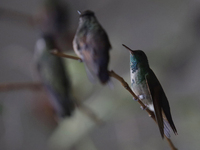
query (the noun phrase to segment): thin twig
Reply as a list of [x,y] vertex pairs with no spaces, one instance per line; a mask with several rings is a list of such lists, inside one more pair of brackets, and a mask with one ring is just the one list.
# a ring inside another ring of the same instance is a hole
[[51,54],[61,57],[63,57],[68,58],[80,61],[81,63],[82,61],[82,59],[78,57],[65,54],[61,52],[58,52],[57,50],[53,50],[52,49]]
[[0,86],[0,92],[3,91],[19,90],[25,89],[34,90],[40,90],[38,89],[42,88],[42,84],[38,82],[28,82],[26,83],[1,83]]
[[[144,109],[145,107],[145,109],[149,115],[155,122],[157,125],[157,123],[154,113],[147,108],[142,102],[135,94],[131,89],[127,82],[120,76],[117,74],[112,70],[110,72],[109,70],[109,75],[114,78],[118,80],[126,90],[130,92],[130,93],[138,102]],[[82,59],[78,57],[67,55],[57,51],[58,50],[55,50],[52,52],[51,53],[58,56],[72,59],[81,61],[82,63]],[[165,136],[164,136],[166,139],[169,145],[172,150],[178,150],[174,145],[170,139]]]
[[165,136],[166,139],[169,145],[172,150],[178,150],[174,145],[170,139]]

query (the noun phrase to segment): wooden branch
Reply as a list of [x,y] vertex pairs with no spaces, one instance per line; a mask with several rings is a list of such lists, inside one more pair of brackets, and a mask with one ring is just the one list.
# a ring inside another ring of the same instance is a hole
[[78,57],[65,54],[61,52],[56,51],[58,50],[53,50],[52,49],[51,54],[61,57],[68,58],[80,61],[81,63],[82,61],[82,59]]
[[[120,76],[117,74],[112,70],[110,71],[109,72],[109,76],[114,78],[118,80],[127,91],[129,91],[129,92],[138,102],[142,107],[142,108],[146,108],[145,109],[149,115],[149,117],[150,117],[155,121],[156,125],[157,123],[154,113],[147,108],[142,102],[135,94],[131,89],[127,82]],[[72,59],[81,61],[82,63],[82,59],[78,57],[67,55],[57,51],[58,50],[55,50],[51,52],[53,54],[58,56]],[[169,145],[172,150],[178,150],[174,145],[170,139],[165,136],[164,136],[166,139]]]
[[170,139],[165,136],[166,139],[169,145],[172,150],[178,150],[174,145]]
[[4,91],[19,90],[25,89],[34,90],[38,90],[42,88],[43,87],[41,83],[39,82],[28,82],[26,83],[1,83],[0,86],[0,92]]

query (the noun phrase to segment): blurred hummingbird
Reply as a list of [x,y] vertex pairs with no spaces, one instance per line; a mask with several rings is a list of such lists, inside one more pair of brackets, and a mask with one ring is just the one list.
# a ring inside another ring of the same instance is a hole
[[164,137],[164,133],[169,139],[170,135],[169,132],[170,132],[168,127],[170,126],[174,133],[177,134],[177,131],[172,119],[172,116],[171,116],[169,103],[162,87],[154,73],[149,66],[148,60],[146,55],[145,54],[142,50],[132,50],[128,47],[126,45],[122,45],[130,51],[130,64],[131,84],[132,90],[147,107],[150,110],[154,112],[159,128],[162,138]]
[[109,50],[111,49],[111,45],[109,41],[108,35],[99,23],[95,16],[94,12],[90,11],[91,10],[87,10],[81,13],[78,11],[80,15],[79,21],[79,25],[73,41],[73,47],[75,52],[83,61],[85,65],[87,74],[91,82],[93,82],[98,78],[103,85],[109,81],[108,65],[109,63]]
[[38,41],[37,39],[36,45],[34,59],[36,63],[36,67],[40,78],[49,96],[50,101],[56,112],[59,117],[71,116],[75,106],[72,95],[71,94],[71,84],[63,62],[61,58],[53,55],[49,52],[54,49],[59,50],[59,49],[56,44],[53,36],[49,34],[43,34],[43,35]]

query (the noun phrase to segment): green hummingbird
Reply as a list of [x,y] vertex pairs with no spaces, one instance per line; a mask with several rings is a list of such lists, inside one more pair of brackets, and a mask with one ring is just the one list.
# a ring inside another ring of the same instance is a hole
[[154,112],[158,125],[162,138],[164,137],[164,133],[168,139],[170,136],[169,131],[170,133],[169,126],[170,126],[174,133],[177,134],[177,131],[172,119],[169,103],[162,87],[160,83],[154,73],[149,66],[148,60],[146,55],[145,54],[142,50],[132,50],[128,47],[126,45],[122,45],[130,51],[130,64],[131,84],[132,90],[147,107],[150,110]]
[[61,58],[53,55],[49,52],[54,49],[59,50],[58,46],[57,46],[55,41],[54,36],[53,36],[49,34],[43,34],[41,38],[37,40],[36,45],[34,59],[36,64],[36,68],[38,72],[39,77],[41,80],[48,94],[50,101],[56,112],[59,118],[60,117],[71,116],[75,106],[72,95],[71,94],[71,85],[67,71]]
[[94,12],[90,11],[91,10],[87,10],[81,13],[78,11],[80,15],[79,21],[79,25],[73,41],[73,47],[75,52],[83,61],[85,65],[87,74],[91,82],[93,82],[98,78],[102,84],[104,84],[108,82],[110,78],[109,77],[108,69],[109,59],[109,50],[111,49],[111,45],[107,34],[103,28],[99,23],[96,17],[95,16]]

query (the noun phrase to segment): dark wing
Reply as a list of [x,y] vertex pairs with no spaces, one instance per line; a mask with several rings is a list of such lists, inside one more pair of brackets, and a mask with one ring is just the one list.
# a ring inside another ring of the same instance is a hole
[[[147,82],[149,89],[150,92],[152,97],[155,110],[156,116],[158,123],[158,125],[160,129],[162,137],[163,137],[163,128],[166,133],[165,135],[170,133],[166,126],[163,127],[163,122],[161,124],[160,120],[161,121],[162,114],[162,110],[163,111],[167,120],[175,134],[177,134],[177,132],[176,128],[174,124],[171,116],[169,103],[162,87],[157,78],[151,69],[150,69],[149,73],[146,77]],[[163,117],[162,119],[163,121]]]
[[109,51],[111,48],[111,46],[107,35],[103,28],[100,28],[100,29],[94,32],[92,32],[88,33],[87,39],[86,42],[88,47],[87,48],[90,52],[90,54],[91,60],[90,59],[86,59],[92,61],[94,63],[87,63],[86,61],[86,64],[91,73],[96,75],[103,84],[107,82],[109,79],[108,69],[109,59]]
[[153,102],[154,109],[155,113],[155,115],[159,128],[162,138],[164,137],[164,128],[162,112],[161,105],[161,88],[157,79],[152,70],[150,70],[150,72],[144,77],[146,77],[146,81],[149,91],[150,94],[152,98]]
[[178,134],[175,126],[173,122],[171,114],[170,109],[169,103],[165,94],[162,88],[163,93],[162,91],[163,95],[162,96],[162,101],[161,106],[166,118],[167,118],[167,120],[170,125],[170,126],[175,134],[177,135]]
[[108,81],[109,77],[107,69],[109,61],[109,51],[111,47],[108,37],[104,30],[100,27],[99,29],[95,29],[91,31],[85,32],[85,36],[78,36],[78,38],[76,39],[79,44],[77,47],[79,48],[79,52],[81,55],[86,67],[87,74],[91,82],[95,82],[97,78],[98,77],[102,83],[106,83]]

